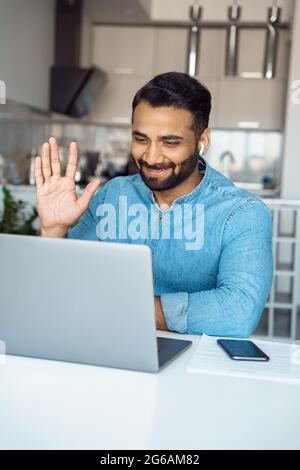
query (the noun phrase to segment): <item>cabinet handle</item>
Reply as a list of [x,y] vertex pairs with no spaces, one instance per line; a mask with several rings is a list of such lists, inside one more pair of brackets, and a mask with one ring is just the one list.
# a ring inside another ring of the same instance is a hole
[[123,68],[117,67],[113,69],[113,73],[115,74],[122,75],[128,75],[133,74],[133,69],[131,68]]
[[261,127],[259,122],[252,121],[254,122],[248,121],[250,122],[243,121],[239,121],[237,124],[239,128],[250,129],[257,129]]
[[130,124],[131,120],[129,117],[120,117],[116,116],[111,118],[111,122],[115,124]]

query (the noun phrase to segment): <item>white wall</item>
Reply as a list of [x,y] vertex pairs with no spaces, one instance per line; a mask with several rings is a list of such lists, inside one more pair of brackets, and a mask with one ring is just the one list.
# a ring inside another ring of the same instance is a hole
[[300,1],[296,0],[296,4],[294,20],[291,57],[289,77],[287,100],[286,128],[285,135],[285,149],[283,169],[283,177],[282,196],[285,198],[300,199],[300,182],[299,178],[300,172],[300,147],[299,143],[300,121],[300,93],[298,90],[298,103],[293,101],[293,96],[295,92],[292,87],[293,83],[300,80]]
[[[300,121],[300,87],[297,93],[297,102],[292,100],[295,93],[292,86],[294,82],[300,80],[300,0],[295,0],[295,7],[291,56],[288,87],[287,100],[286,126],[285,133],[285,144],[283,164],[282,185],[282,197],[286,199],[296,199],[300,200],[300,147],[299,143]],[[300,286],[297,286],[298,292],[298,303],[300,306]],[[300,248],[299,250],[298,273],[300,273]]]
[[48,109],[49,89],[49,67],[53,64],[54,36],[54,0],[0,0],[0,80],[5,80],[6,86],[7,98],[44,109]]

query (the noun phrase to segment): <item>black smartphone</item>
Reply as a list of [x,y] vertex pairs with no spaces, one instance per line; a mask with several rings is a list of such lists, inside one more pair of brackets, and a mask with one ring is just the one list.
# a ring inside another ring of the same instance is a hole
[[269,357],[259,348],[252,341],[248,340],[223,339],[222,339],[218,339],[217,342],[224,350],[230,357],[230,358],[234,360],[247,361],[269,361]]

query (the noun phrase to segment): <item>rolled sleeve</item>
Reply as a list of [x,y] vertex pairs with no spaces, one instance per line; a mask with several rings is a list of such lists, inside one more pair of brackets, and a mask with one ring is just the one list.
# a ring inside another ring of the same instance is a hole
[[188,298],[188,293],[184,293],[164,294],[161,295],[161,302],[164,314],[165,319],[169,330],[181,333],[185,333],[187,329],[187,320]]

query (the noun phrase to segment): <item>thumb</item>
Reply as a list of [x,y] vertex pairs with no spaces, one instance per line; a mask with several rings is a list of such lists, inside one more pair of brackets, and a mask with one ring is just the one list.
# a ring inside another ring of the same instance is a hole
[[83,192],[81,196],[78,198],[77,202],[79,205],[82,211],[85,211],[88,207],[89,204],[92,197],[96,191],[100,184],[100,181],[97,179],[93,179],[86,187]]

